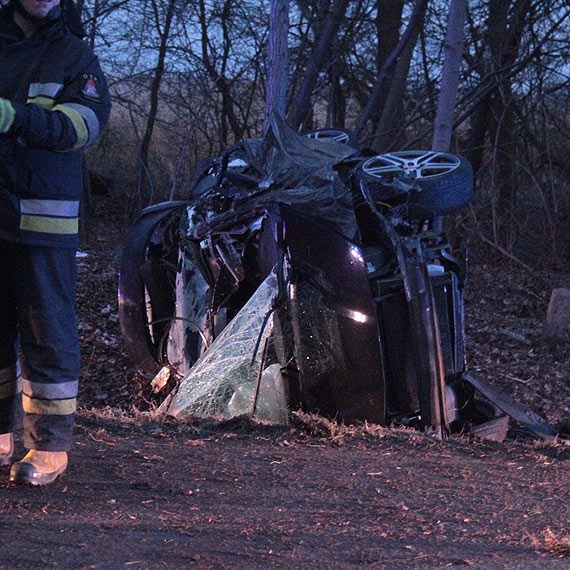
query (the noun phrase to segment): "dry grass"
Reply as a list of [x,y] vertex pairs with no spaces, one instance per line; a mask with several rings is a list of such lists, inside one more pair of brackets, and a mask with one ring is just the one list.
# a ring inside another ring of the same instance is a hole
[[536,550],[558,556],[570,556],[570,534],[562,535],[558,535],[549,528],[548,528],[538,537],[532,535],[528,535],[533,545]]
[[346,425],[319,415],[312,413],[308,413],[298,410],[291,413],[290,420],[291,424],[299,433],[303,433],[312,437],[330,439],[338,443],[346,437],[372,436],[376,438],[381,438],[386,436],[389,432],[385,427],[375,424],[366,422],[352,425]]

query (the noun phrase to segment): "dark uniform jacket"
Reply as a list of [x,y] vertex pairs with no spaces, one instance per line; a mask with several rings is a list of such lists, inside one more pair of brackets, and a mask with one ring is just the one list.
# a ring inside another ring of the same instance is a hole
[[68,29],[58,7],[51,10],[51,20],[27,39],[13,21],[10,7],[0,10],[0,96],[11,101],[16,111],[16,117],[9,133],[0,137],[0,239],[35,245],[76,247],[77,241],[79,203],[82,189],[82,150],[92,144],[107,122],[110,110],[110,102],[107,84],[97,59],[88,46]]

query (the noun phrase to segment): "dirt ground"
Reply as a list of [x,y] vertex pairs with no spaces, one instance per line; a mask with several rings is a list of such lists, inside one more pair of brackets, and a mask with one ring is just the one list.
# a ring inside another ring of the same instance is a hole
[[[0,471],[0,568],[232,568],[393,568],[570,569],[570,447],[535,443],[514,437],[501,444],[455,436],[441,443],[414,431],[392,430],[374,426],[343,427],[317,417],[297,414],[290,426],[269,426],[238,418],[230,421],[194,420],[183,423],[155,417],[147,380],[132,370],[120,343],[115,287],[123,228],[100,218],[93,239],[82,248],[89,256],[79,260],[78,314],[83,352],[83,373],[76,436],[67,473],[49,488],[16,487],[7,483],[8,467]],[[570,419],[570,362],[567,340],[552,348],[541,342],[542,324],[550,292],[555,286],[570,286],[570,276],[550,267],[531,274],[487,252],[483,264],[471,258],[471,279],[466,296],[468,366],[562,428]],[[18,439],[17,455],[24,452]]]
[[440,444],[414,432],[392,431],[371,427],[348,432],[312,418],[300,418],[294,428],[258,426],[245,420],[184,424],[166,423],[104,413],[81,413],[69,471],[51,488],[14,487],[0,483],[0,515],[3,531],[0,535],[0,568],[232,568],[472,568],[561,569],[570,567],[568,538],[570,458],[569,448],[487,443],[455,438]]

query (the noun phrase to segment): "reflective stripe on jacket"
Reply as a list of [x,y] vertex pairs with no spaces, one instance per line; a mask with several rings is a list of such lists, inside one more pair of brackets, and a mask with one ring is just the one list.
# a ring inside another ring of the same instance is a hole
[[79,202],[81,197],[83,176],[81,151],[93,143],[107,122],[110,110],[110,100],[106,81],[96,57],[85,43],[71,33],[61,18],[57,18],[27,38],[14,23],[10,7],[0,10],[0,96],[11,101],[16,111],[16,118],[8,135],[0,135],[0,238],[30,244],[76,247],[77,241]]

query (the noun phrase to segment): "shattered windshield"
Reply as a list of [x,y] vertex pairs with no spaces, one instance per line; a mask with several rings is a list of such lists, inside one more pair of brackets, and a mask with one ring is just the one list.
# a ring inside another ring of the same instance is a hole
[[[271,333],[272,327],[271,316],[272,304],[277,293],[277,277],[272,273],[265,280],[252,297],[198,360],[182,381],[179,390],[171,399],[163,404],[162,410],[176,416],[185,415],[221,415],[227,417],[249,413],[253,411],[258,372],[261,365],[262,352],[260,348]],[[257,398],[259,402],[258,410],[262,411],[267,408],[266,419],[275,418],[275,409],[286,408],[286,403],[279,387],[264,381],[258,388]]]

